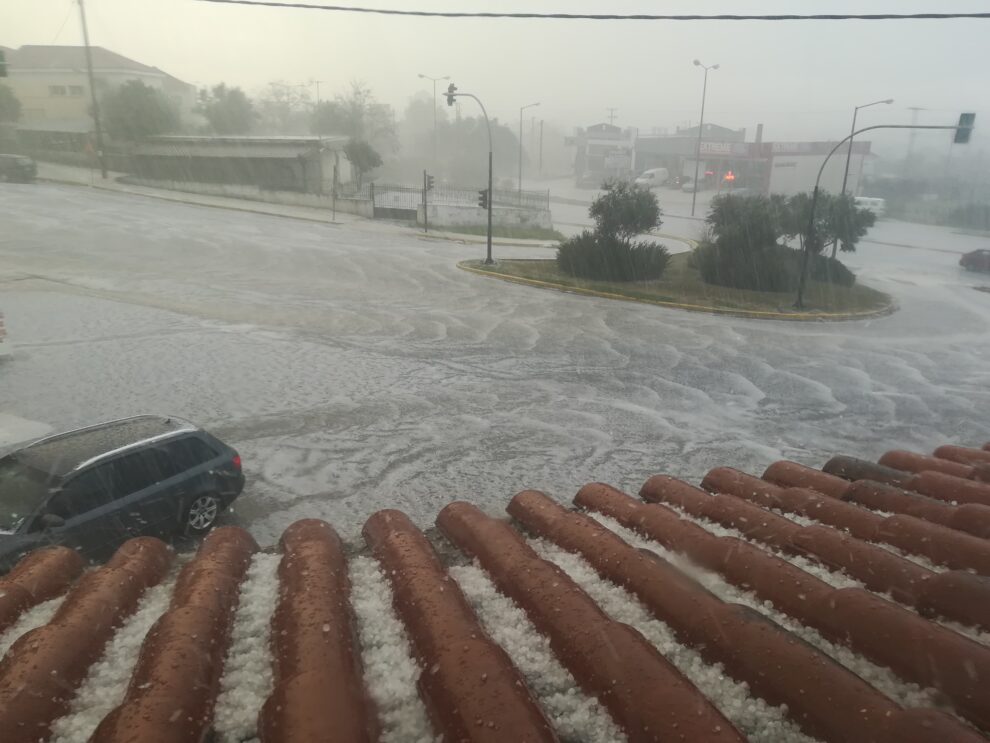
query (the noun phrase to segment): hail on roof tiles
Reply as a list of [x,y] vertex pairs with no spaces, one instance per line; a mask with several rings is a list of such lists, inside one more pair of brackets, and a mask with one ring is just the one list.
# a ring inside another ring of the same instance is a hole
[[476,564],[449,568],[449,572],[459,585],[473,607],[485,629],[506,652],[523,675],[562,738],[575,743],[621,743],[627,740],[625,735],[594,696],[590,696],[581,691],[571,673],[559,662],[551,649],[549,639],[538,632],[522,609],[509,598],[500,593],[482,568]]
[[715,706],[754,743],[810,743],[817,740],[806,735],[788,718],[785,708],[771,705],[750,693],[748,685],[737,681],[726,675],[721,664],[709,664],[694,650],[681,644],[667,625],[654,617],[634,596],[619,586],[603,578],[581,557],[565,550],[548,541],[539,538],[527,540],[541,557],[556,564],[613,618],[635,628],[708,697]]
[[928,570],[936,573],[948,570],[944,565],[938,565],[925,556],[915,554],[907,552],[893,545],[885,543],[871,541],[870,544],[916,564]]
[[413,657],[410,643],[404,627],[393,610],[391,588],[376,559],[368,557],[357,557],[349,561],[349,576],[351,584],[351,602],[356,617],[365,682],[377,708],[381,729],[380,742],[385,743],[433,743],[435,739],[425,707],[418,695],[416,683],[421,671]]
[[0,658],[5,655],[13,643],[24,634],[48,623],[66,596],[62,595],[36,605],[23,613],[13,625],[0,635]]
[[[910,553],[890,544],[874,541],[866,541],[871,545],[887,551],[933,572],[940,572],[946,570],[944,566],[937,565],[925,556]],[[846,530],[804,515],[789,512],[774,508],[765,509],[802,526],[821,526],[842,532]],[[886,518],[896,514],[869,509],[863,508],[875,515]]]
[[226,658],[214,715],[214,727],[219,743],[238,743],[256,736],[258,711],[266,701],[272,686],[272,660],[269,641],[272,615],[276,606],[279,581],[277,571],[282,555],[258,552],[254,555],[241,587],[228,652]]
[[90,669],[87,676],[78,688],[68,713],[56,720],[52,727],[51,743],[86,743],[102,719],[122,702],[146,635],[156,621],[168,608],[178,570],[174,567],[169,576],[159,584],[146,590],[133,614],[125,620],[107,645],[101,658]]
[[697,580],[706,588],[724,601],[746,605],[763,614],[788,631],[807,642],[862,678],[875,688],[903,706],[908,707],[932,707],[938,705],[939,693],[931,689],[923,689],[915,683],[904,681],[887,668],[878,665],[847,647],[829,641],[816,630],[777,610],[770,601],[765,601],[751,592],[742,590],[728,582],[715,572],[700,568],[688,562],[682,557],[668,551],[660,544],[626,528],[610,517],[595,513],[589,514],[634,547],[647,549],[676,564],[681,570]]
[[740,539],[809,573],[835,588],[865,588],[861,582],[841,571],[831,569],[820,563],[799,555],[790,555],[774,549],[761,542],[751,539],[737,529],[723,525],[705,518],[692,515],[674,504],[664,503],[663,505],[676,513],[683,519],[694,523],[716,536],[726,536]]

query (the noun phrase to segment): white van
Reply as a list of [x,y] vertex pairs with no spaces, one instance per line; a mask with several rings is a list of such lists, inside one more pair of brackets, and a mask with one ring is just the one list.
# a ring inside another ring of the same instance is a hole
[[635,185],[648,188],[657,188],[664,185],[669,180],[669,171],[665,168],[654,168],[646,170],[634,180]]
[[873,212],[878,218],[884,216],[886,209],[886,204],[885,199],[876,197],[868,197],[858,196],[854,198],[855,204],[858,208],[865,209]]

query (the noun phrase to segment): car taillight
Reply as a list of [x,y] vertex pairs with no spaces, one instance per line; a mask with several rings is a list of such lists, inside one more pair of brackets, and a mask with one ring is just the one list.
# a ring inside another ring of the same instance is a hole
[[240,470],[242,467],[242,460],[240,455],[235,455],[232,460],[232,463],[236,470]]

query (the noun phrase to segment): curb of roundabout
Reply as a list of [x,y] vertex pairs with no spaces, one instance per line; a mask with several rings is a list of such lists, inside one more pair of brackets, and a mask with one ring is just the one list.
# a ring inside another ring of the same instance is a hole
[[883,307],[866,311],[836,313],[822,312],[782,312],[766,310],[751,310],[685,303],[629,296],[585,288],[526,278],[484,269],[472,264],[477,261],[462,261],[457,263],[457,267],[468,272],[513,283],[587,296],[631,302],[687,311],[754,319],[793,321],[804,322],[846,321],[870,319],[881,317],[891,314],[898,309],[896,302],[892,301]]

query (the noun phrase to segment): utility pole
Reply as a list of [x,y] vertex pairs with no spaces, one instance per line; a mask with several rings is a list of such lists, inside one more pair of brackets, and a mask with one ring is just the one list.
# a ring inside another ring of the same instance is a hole
[[539,136],[539,174],[542,179],[543,173],[543,144],[544,124],[544,120],[541,119],[540,123]]
[[[418,76],[421,79],[426,79],[432,81],[433,87],[433,171],[437,172],[437,133],[438,121],[436,95],[436,83],[441,80],[450,80],[449,76],[433,77],[419,73]],[[458,121],[459,119],[459,108],[458,110]]]
[[609,115],[609,123],[610,125],[614,124],[614,121],[616,117],[616,112],[619,108],[611,107],[606,108]]
[[315,85],[316,89],[316,107],[318,108],[321,102],[320,89],[320,84],[325,81],[318,80],[312,80],[310,83]]
[[97,93],[95,83],[86,17],[84,5],[84,0],[78,0],[79,4],[88,79],[91,95],[92,112],[94,123],[94,132],[96,140],[97,157],[99,162],[102,178],[107,180],[108,174],[105,160],[102,131],[100,117]]
[[523,111],[528,108],[541,105],[537,102],[521,106],[519,112],[519,129],[518,176],[517,194],[519,204],[521,204],[522,192],[522,170],[523,148],[523,137],[522,133],[523,121]]
[[905,162],[905,173],[906,175],[910,167],[915,145],[916,135],[916,128],[918,116],[918,112],[926,109],[919,107],[907,107],[912,112],[911,123],[912,129],[909,136],[908,150]]

